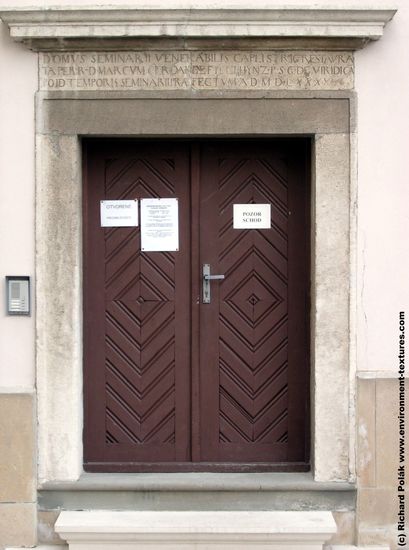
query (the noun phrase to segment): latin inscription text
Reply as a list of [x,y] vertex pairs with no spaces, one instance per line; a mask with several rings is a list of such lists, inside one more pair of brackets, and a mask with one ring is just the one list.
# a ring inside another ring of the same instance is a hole
[[352,89],[354,85],[354,63],[353,54],[346,52],[227,51],[137,51],[133,52],[40,53],[40,90],[90,91],[197,90],[278,90],[282,89],[303,90],[316,89],[327,90]]

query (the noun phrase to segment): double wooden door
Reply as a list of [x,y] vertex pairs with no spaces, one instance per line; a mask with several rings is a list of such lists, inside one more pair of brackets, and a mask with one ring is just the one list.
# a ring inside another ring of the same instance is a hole
[[[84,466],[87,471],[292,470],[308,469],[309,383],[309,252],[308,141],[301,139],[254,141],[120,141],[97,140],[84,142]],[[100,200],[177,198],[179,207],[179,250],[174,252],[141,252],[140,227],[100,227]],[[271,204],[271,227],[267,229],[237,229],[233,227],[233,204]],[[224,275],[224,279],[211,280],[211,303],[203,303],[203,264],[209,264],[211,273]]]

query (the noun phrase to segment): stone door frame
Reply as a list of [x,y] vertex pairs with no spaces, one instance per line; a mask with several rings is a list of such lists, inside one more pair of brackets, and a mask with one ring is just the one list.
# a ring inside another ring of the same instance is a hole
[[356,230],[355,226],[356,180],[355,97],[352,92],[275,92],[218,98],[175,97],[175,93],[163,93],[161,98],[135,97],[111,99],[109,93],[58,94],[38,92],[36,111],[36,226],[37,364],[39,460],[39,482],[65,482],[78,479],[82,473],[82,218],[81,180],[82,176],[81,138],[96,136],[125,137],[226,137],[311,136],[313,141],[312,170],[312,308],[311,312],[312,470],[315,481],[353,481],[355,477],[354,460],[355,430],[354,411],[355,389],[355,297],[356,289],[355,250]]

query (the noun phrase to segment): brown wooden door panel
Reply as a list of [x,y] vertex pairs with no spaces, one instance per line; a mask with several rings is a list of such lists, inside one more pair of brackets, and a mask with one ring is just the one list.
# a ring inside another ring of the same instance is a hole
[[[214,142],[202,148],[201,171],[201,263],[210,263],[212,273],[225,274],[225,281],[211,283],[211,304],[203,304],[201,308],[201,332],[206,336],[201,341],[201,416],[207,419],[201,430],[201,447],[203,460],[211,462],[306,462],[306,430],[308,422],[308,381],[307,300],[308,278],[307,247],[308,238],[307,193],[305,181],[305,151],[290,142],[240,143]],[[271,203],[271,230],[239,230],[233,228],[233,204]],[[289,318],[289,307],[302,324]],[[290,397],[296,401],[290,408]]]
[[[85,202],[85,276],[84,280],[85,386],[85,462],[144,462],[185,461],[190,459],[189,438],[190,423],[189,384],[189,332],[190,302],[186,290],[190,284],[189,268],[190,247],[189,236],[189,150],[170,144],[149,144],[140,142],[109,144],[99,142],[86,147],[87,177]],[[180,212],[180,249],[178,253],[141,253],[140,248],[140,228],[100,228],[99,204],[102,199],[140,199],[146,197],[178,197]]]
[[[85,407],[84,468],[96,471],[251,469],[303,468],[308,462],[308,254],[309,228],[307,171],[308,145],[306,140],[232,141],[210,141],[206,143],[96,140],[84,144],[84,397]],[[140,252],[140,228],[100,228],[99,204],[102,199],[139,199],[147,197],[179,198],[179,252]],[[233,204],[270,203],[272,212],[272,229],[249,231],[233,229]],[[210,263],[212,272],[225,274],[224,282],[211,282],[212,304],[201,304],[202,263]]]

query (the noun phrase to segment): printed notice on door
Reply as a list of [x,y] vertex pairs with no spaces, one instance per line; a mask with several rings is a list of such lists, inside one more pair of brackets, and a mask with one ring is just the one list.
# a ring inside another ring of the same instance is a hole
[[179,245],[178,199],[172,198],[163,198],[155,199],[141,199],[141,247],[142,251],[178,251]]
[[233,204],[233,229],[265,229],[271,227],[271,204]]
[[138,200],[101,200],[100,205],[101,227],[133,227],[138,226]]

